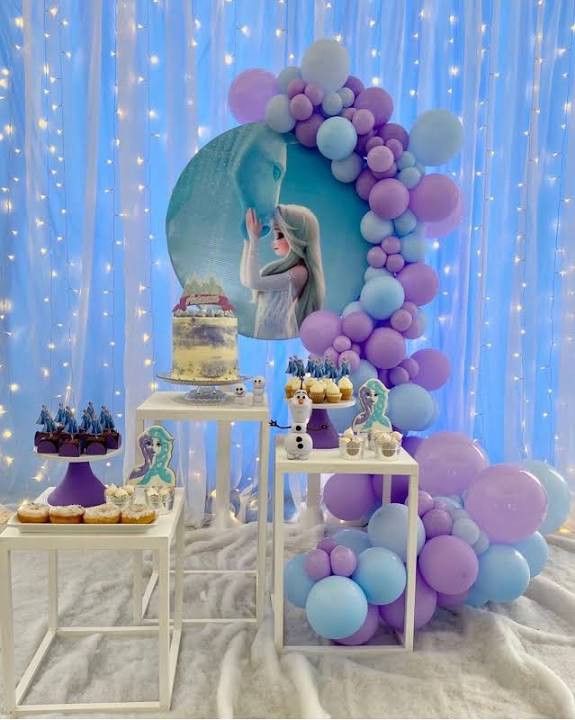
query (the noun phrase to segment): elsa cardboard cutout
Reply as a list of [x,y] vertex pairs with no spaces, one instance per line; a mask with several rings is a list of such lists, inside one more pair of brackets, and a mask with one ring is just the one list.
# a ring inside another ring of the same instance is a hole
[[131,485],[164,487],[165,486],[174,486],[176,479],[174,471],[169,467],[172,457],[174,440],[170,433],[162,426],[153,425],[138,436],[138,444],[142,457],[143,462],[133,468],[129,476],[127,483]]
[[389,392],[385,386],[380,380],[371,378],[367,381],[359,388],[358,395],[358,402],[360,407],[360,411],[353,420],[352,429],[356,432],[366,432],[371,433],[377,431],[391,431],[393,428],[390,420],[386,415],[387,404]]

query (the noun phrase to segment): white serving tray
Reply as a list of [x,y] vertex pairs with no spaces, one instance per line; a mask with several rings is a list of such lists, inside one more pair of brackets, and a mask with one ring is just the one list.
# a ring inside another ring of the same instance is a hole
[[23,523],[18,520],[17,513],[14,513],[8,521],[7,526],[18,529],[21,533],[26,534],[67,535],[71,534],[84,535],[105,534],[112,535],[135,534],[145,532],[157,524],[159,515],[152,523],[144,524],[115,523],[113,524],[85,524],[83,523],[77,524],[33,523]]

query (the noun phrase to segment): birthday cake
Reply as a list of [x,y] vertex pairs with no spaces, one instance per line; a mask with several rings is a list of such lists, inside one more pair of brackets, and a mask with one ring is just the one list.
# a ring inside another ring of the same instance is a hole
[[172,329],[173,350],[172,355],[172,377],[190,382],[197,381],[204,382],[208,381],[219,382],[232,381],[238,377],[237,360],[237,319],[233,308],[220,285],[212,278],[203,281],[193,278],[186,283],[183,294],[178,304],[173,308]]

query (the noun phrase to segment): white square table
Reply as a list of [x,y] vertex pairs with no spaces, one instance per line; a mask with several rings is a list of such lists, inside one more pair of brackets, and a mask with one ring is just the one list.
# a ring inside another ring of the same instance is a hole
[[[266,581],[266,543],[268,496],[269,448],[269,414],[266,396],[260,404],[253,404],[253,396],[249,393],[244,402],[214,403],[194,403],[186,399],[186,392],[158,391],[151,394],[136,410],[136,439],[145,429],[147,423],[158,424],[165,420],[217,422],[217,463],[216,468],[215,527],[223,530],[229,526],[231,427],[235,422],[256,422],[260,424],[259,445],[258,524],[257,557],[256,570],[230,569],[185,569],[184,574],[218,575],[233,574],[255,575],[256,585],[256,617],[204,618],[184,618],[183,624],[218,622],[254,622],[259,624],[263,617]],[[142,584],[138,586],[137,571],[135,575],[134,604],[135,621],[144,617],[158,576],[155,568],[143,593]]]
[[[361,460],[351,460],[341,457],[339,449],[314,449],[307,460],[289,460],[283,445],[277,445],[275,452],[275,483],[273,529],[273,587],[272,604],[274,615],[274,641],[278,650],[318,653],[338,652],[346,654],[371,654],[394,650],[413,651],[417,543],[418,487],[419,468],[417,462],[402,448],[397,456],[388,460],[377,457],[368,450]],[[409,476],[408,495],[407,579],[404,632],[397,634],[402,644],[382,645],[336,646],[330,643],[314,645],[285,645],[284,629],[284,480],[291,473],[321,474],[328,473],[357,474],[361,473],[382,475],[384,480],[382,503],[390,502],[392,474]]]
[[[102,531],[102,524],[91,534],[83,527],[81,532],[73,532],[70,524],[54,534],[20,532],[19,528],[7,526],[0,536],[0,617],[5,704],[7,712],[14,716],[30,714],[71,712],[76,713],[95,711],[100,713],[168,711],[170,707],[182,630],[184,521],[184,491],[178,487],[175,496],[173,510],[159,517],[153,525],[141,526],[141,530],[126,533]],[[156,635],[158,640],[159,700],[155,701],[25,704],[23,700],[55,638],[59,636],[79,637],[99,633],[119,636]],[[132,550],[136,568],[141,566],[141,556],[146,549],[157,553],[159,564],[159,623],[155,626],[141,624],[121,626],[59,626],[58,621],[58,574],[57,553],[62,550],[108,550],[112,552]],[[48,557],[48,608],[47,631],[17,685],[14,662],[14,638],[12,594],[11,554],[16,551],[45,551]],[[175,542],[174,619],[170,621],[170,546]]]

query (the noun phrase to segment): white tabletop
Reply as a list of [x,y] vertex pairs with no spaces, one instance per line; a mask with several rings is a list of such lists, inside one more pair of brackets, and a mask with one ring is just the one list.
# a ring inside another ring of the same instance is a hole
[[376,456],[370,451],[366,451],[362,459],[355,460],[348,460],[340,455],[339,448],[331,449],[314,449],[307,460],[289,460],[284,446],[276,446],[276,469],[285,473],[333,473],[337,472],[350,473],[366,473],[384,475],[418,475],[418,465],[414,458],[402,448],[397,456],[389,459],[384,459]]
[[187,393],[172,391],[156,391],[149,396],[136,410],[138,416],[154,420],[217,420],[264,421],[268,419],[267,397],[264,395],[262,404],[253,405],[253,395],[249,392],[244,403],[236,402],[217,404],[196,404],[185,399]]

